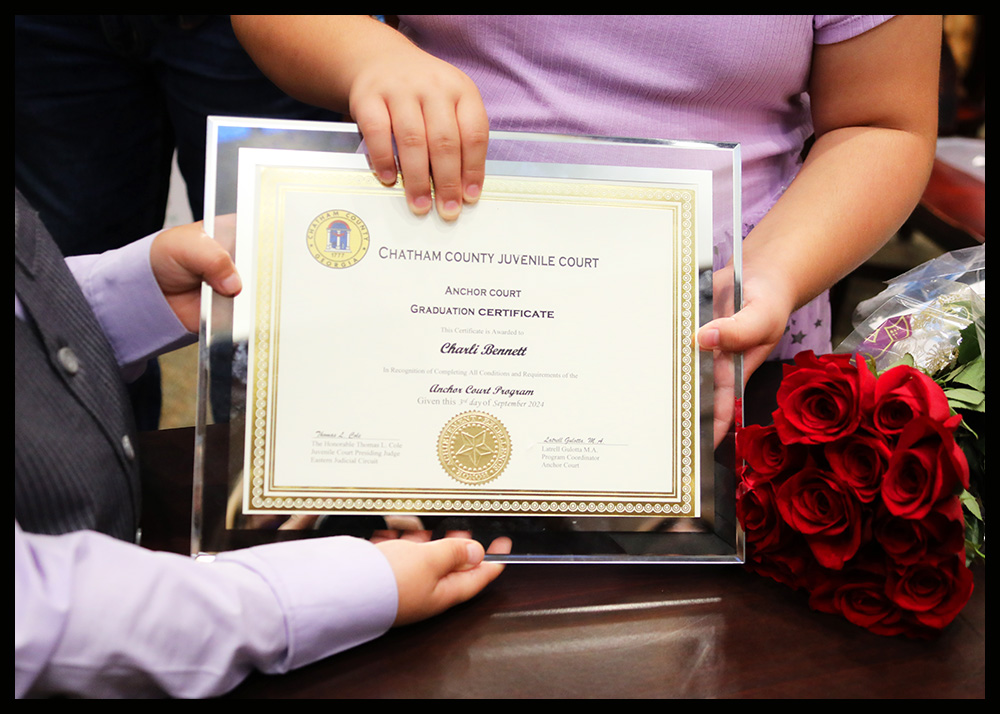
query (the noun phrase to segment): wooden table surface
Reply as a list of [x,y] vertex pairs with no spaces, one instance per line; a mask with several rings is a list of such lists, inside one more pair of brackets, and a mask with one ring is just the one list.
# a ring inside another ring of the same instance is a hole
[[251,676],[231,697],[581,698],[665,698],[892,697],[985,697],[985,577],[978,571],[976,594],[965,610],[940,638],[929,642],[879,637],[835,617],[810,611],[801,595],[733,566],[511,566],[481,597],[436,619],[391,632],[376,641],[282,677]]
[[[926,642],[876,636],[837,617],[810,611],[804,596],[734,565],[517,565],[509,565],[505,573],[477,598],[432,620],[392,631],[375,641],[284,676],[253,675],[229,696],[258,698],[341,697],[471,698],[790,697],[985,697],[985,568],[977,568],[974,598],[939,638]],[[142,434],[147,513],[145,540],[163,548],[184,551],[188,532],[193,428]]]

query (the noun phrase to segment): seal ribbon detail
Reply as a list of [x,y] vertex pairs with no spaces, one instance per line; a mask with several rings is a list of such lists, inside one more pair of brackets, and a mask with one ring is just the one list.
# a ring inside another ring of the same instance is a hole
[[511,457],[511,440],[507,430],[500,420],[485,412],[467,411],[459,414],[450,419],[441,430],[438,441],[438,454],[439,460],[446,473],[459,482],[471,485],[482,485],[498,477],[506,467]]

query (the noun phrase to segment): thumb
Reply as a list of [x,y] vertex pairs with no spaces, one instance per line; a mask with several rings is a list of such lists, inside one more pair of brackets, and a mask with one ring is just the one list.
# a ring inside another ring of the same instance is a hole
[[166,296],[182,293],[198,288],[202,280],[208,282],[214,290],[224,295],[236,295],[242,287],[240,279],[228,251],[204,232],[201,223],[194,223],[165,230],[154,239],[150,252],[150,262],[155,278]]
[[702,327],[698,332],[697,339],[700,348],[706,350],[721,350],[725,352],[743,352],[759,346],[778,343],[783,331],[783,324],[767,311],[748,305],[732,316],[715,319]]
[[229,253],[217,242],[203,232],[199,238],[199,246],[191,246],[192,250],[183,256],[189,261],[186,267],[195,275],[200,275],[205,282],[210,285],[215,292],[227,296],[234,296],[242,290],[242,282]]
[[377,545],[389,562],[397,582],[398,606],[395,625],[404,625],[430,617],[472,597],[499,575],[504,566],[497,563],[483,563],[484,553],[482,545],[472,539],[446,538],[436,541],[417,543],[401,540],[383,541]]
[[435,588],[437,603],[433,610],[438,612],[470,599],[496,578],[504,568],[503,564],[492,562],[488,563],[484,562],[485,551],[481,544],[471,539],[447,538],[421,546],[434,548],[435,552],[433,558],[436,562],[430,567],[437,567],[437,584]]
[[485,553],[483,546],[475,540],[460,538],[445,538],[428,543],[424,546],[430,550],[429,562],[433,571],[442,577],[452,572],[468,570],[473,568],[483,561]]

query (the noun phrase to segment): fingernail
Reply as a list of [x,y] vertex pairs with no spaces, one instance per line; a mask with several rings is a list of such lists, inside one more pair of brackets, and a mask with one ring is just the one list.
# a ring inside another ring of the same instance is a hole
[[428,212],[431,207],[431,198],[426,195],[419,196],[413,199],[412,205],[415,212],[422,214]]
[[390,169],[387,169],[378,174],[378,179],[384,184],[388,186],[394,185],[397,179],[397,172]]
[[242,284],[241,280],[238,274],[232,273],[223,280],[220,285],[221,292],[226,295],[235,295],[241,290]]
[[480,197],[481,191],[481,186],[473,184],[466,187],[465,192],[465,196],[466,200],[471,201],[476,201]]
[[710,328],[702,331],[699,335],[699,345],[705,349],[714,349],[718,347],[720,343],[720,333],[718,329],[714,328]]
[[461,206],[459,202],[455,200],[449,200],[444,202],[441,212],[447,217],[453,217],[458,215],[461,209]]
[[482,559],[481,550],[475,543],[470,543],[466,546],[467,554],[467,562],[471,565],[477,565]]

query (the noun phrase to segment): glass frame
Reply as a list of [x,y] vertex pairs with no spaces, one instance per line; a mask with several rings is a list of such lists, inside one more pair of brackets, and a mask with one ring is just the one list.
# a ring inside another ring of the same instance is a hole
[[[195,556],[281,540],[344,534],[367,538],[380,529],[428,528],[436,538],[452,531],[466,531],[486,544],[496,536],[509,535],[515,546],[511,554],[487,556],[505,562],[654,562],[658,563],[743,562],[744,540],[735,515],[736,468],[733,429],[713,445],[713,409],[702,408],[700,418],[702,477],[699,481],[699,516],[642,518],[631,515],[530,516],[474,515],[431,517],[412,527],[406,518],[392,517],[388,523],[382,514],[333,514],[310,520],[310,527],[295,530],[284,517],[246,516],[242,512],[246,387],[240,345],[233,342],[233,300],[216,295],[206,286],[203,291],[200,338],[191,551]],[[711,171],[714,251],[722,242],[731,254],[725,284],[715,278],[719,266],[703,258],[698,269],[698,325],[736,310],[740,304],[740,157],[738,144],[492,132],[488,160],[519,161],[522,173],[553,162],[640,168],[697,168]],[[357,154],[363,151],[363,141],[353,124],[218,117],[209,117],[206,158],[205,229],[236,255],[235,224],[221,217],[236,213],[238,153],[243,147]],[[716,374],[732,379],[736,423],[742,420],[742,367],[740,357],[698,352],[701,404],[713,405]]]

